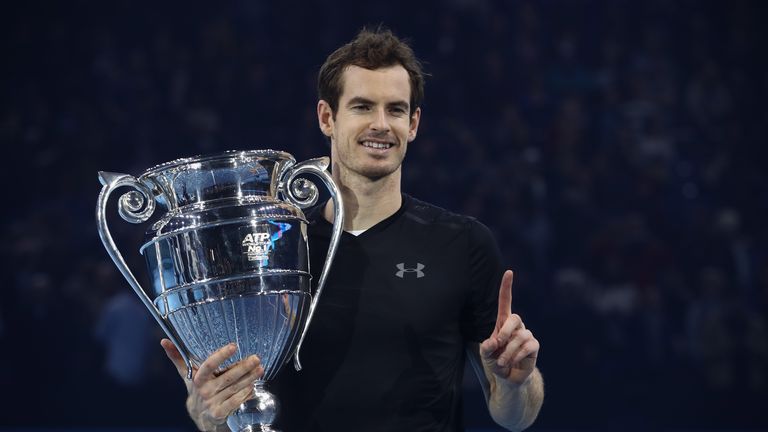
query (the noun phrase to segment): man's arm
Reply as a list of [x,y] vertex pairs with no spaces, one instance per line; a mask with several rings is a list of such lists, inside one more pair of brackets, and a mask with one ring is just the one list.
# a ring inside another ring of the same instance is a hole
[[544,393],[542,376],[536,365],[539,349],[539,342],[525,326],[520,316],[511,312],[512,293],[511,289],[513,276],[511,270],[504,273],[500,288],[496,325],[491,335],[480,344],[471,344],[468,348],[468,357],[479,379],[484,391],[490,414],[498,424],[512,431],[520,431],[530,426],[536,418],[543,402]]
[[537,417],[543,402],[544,394],[543,378],[537,367],[523,384],[517,385],[503,379],[498,378],[481,360],[479,344],[475,343],[467,346],[467,357],[478,379],[483,390],[490,415],[497,424],[511,431],[521,431],[529,427]]

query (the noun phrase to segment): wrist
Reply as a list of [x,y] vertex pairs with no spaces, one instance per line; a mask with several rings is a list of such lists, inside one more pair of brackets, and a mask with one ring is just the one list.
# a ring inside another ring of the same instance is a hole
[[522,381],[496,376],[493,377],[493,382],[491,388],[490,400],[496,403],[500,406],[516,405],[522,400],[526,399],[535,381],[534,375],[538,373],[536,368],[534,371],[526,376]]
[[190,398],[187,403],[187,411],[190,418],[194,424],[197,429],[202,432],[216,432],[220,431],[227,432],[230,430],[226,427],[226,423],[223,423],[224,429],[220,429],[221,425],[217,425],[209,421],[207,421],[203,414],[193,409],[193,403]]

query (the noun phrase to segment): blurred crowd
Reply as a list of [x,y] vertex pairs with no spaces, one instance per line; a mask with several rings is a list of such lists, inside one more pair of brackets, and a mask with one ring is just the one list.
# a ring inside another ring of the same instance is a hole
[[[669,1],[437,1],[347,5],[339,0],[267,2],[239,1],[209,4],[122,2],[17,3],[1,20],[5,59],[0,110],[0,140],[5,150],[2,260],[5,279],[0,306],[0,377],[15,409],[3,412],[0,425],[160,424],[184,426],[183,387],[159,348],[160,331],[114,267],[98,240],[94,217],[98,169],[136,174],[155,164],[179,157],[230,149],[273,148],[287,150],[301,160],[329,152],[315,121],[315,73],[327,54],[351,38],[362,25],[383,23],[410,41],[429,73],[422,127],[405,160],[404,190],[411,195],[480,219],[494,231],[509,266],[516,271],[513,303],[542,343],[540,364],[549,388],[540,426],[559,427],[669,424],[680,426],[727,425],[768,426],[758,409],[768,396],[768,230],[768,173],[761,158],[768,133],[768,67],[762,42],[766,17],[759,2]],[[110,225],[137,276],[147,277],[138,251],[143,229],[113,218]],[[43,401],[50,416],[36,416]]]

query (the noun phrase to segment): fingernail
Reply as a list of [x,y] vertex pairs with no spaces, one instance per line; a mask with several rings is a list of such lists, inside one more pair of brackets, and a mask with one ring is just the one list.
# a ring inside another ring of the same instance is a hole
[[228,351],[233,352],[235,352],[237,348],[237,347],[235,343],[230,343],[228,346]]
[[251,355],[248,359],[251,365],[255,366],[260,364],[260,360],[257,355]]
[[500,359],[497,361],[497,365],[500,367],[505,367],[507,362],[504,360]]

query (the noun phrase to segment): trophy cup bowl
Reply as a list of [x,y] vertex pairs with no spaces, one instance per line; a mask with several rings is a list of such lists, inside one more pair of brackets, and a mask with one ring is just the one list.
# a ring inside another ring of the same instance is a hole
[[[135,292],[182,355],[188,369],[188,375],[216,350],[230,343],[236,343],[237,352],[221,365],[221,371],[253,354],[259,356],[264,372],[262,378],[254,382],[254,395],[227,418],[231,431],[271,431],[278,411],[278,401],[265,386],[293,354],[296,370],[301,368],[299,352],[319,299],[340,238],[344,218],[340,194],[327,171],[329,158],[318,158],[299,163],[288,153],[270,150],[252,150],[178,159],[149,169],[139,176],[102,172],[98,173],[103,186],[99,196],[96,213],[100,237],[112,259]],[[149,291],[142,288],[125,263],[110,234],[105,216],[108,199],[113,191],[123,187],[132,188],[118,200],[118,212],[124,220],[133,223],[147,223],[158,205],[166,211],[149,226],[140,250],[146,261],[152,281]],[[303,177],[308,174],[318,177],[330,191],[334,206],[333,231],[326,261],[313,295],[308,255],[307,222],[302,210],[317,203],[318,191],[314,183]]]

